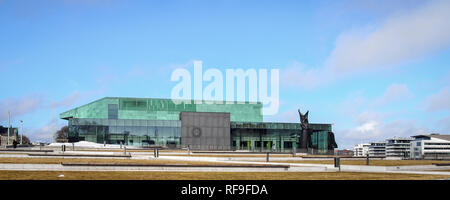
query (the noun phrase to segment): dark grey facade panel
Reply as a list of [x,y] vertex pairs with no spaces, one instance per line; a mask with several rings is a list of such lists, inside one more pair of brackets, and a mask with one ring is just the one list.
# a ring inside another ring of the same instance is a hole
[[108,119],[118,119],[118,105],[116,104],[108,104]]
[[184,146],[188,146],[192,149],[199,149],[222,150],[226,150],[230,149],[230,113],[198,112],[181,112],[180,115],[182,129],[181,138],[181,144]]

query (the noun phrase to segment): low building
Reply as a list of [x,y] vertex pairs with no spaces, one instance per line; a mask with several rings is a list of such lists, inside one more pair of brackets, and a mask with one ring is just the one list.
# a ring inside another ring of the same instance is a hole
[[407,138],[393,137],[395,138],[387,139],[386,142],[386,157],[397,158],[409,158],[410,156],[410,145],[413,138]]
[[[98,143],[131,145],[136,146],[160,146],[170,148],[185,148],[205,150],[234,150],[290,152],[294,150],[298,153],[305,149],[299,149],[299,141],[301,137],[301,128],[300,123],[263,122],[262,103],[258,102],[238,102],[210,101],[198,102],[193,100],[181,101],[177,103],[169,99],[139,98],[106,97],[60,114],[60,118],[67,120],[69,129],[68,142],[88,141]],[[313,130],[311,137],[311,144],[314,153],[325,154],[334,154],[334,137],[331,124],[322,124],[310,123],[309,127]]]
[[[6,127],[0,126],[0,146],[3,146],[8,145],[8,128]],[[18,141],[18,128],[12,127],[9,130],[9,145],[12,145],[14,140]]]
[[369,148],[369,156],[376,157],[386,157],[386,142],[371,142]]
[[413,159],[450,159],[450,135],[431,134],[429,135],[421,135],[413,136],[414,140],[411,143],[410,149],[411,153],[410,157]]
[[335,155],[346,156],[353,156],[354,154],[353,150],[349,149],[345,149],[341,150],[335,150]]
[[368,143],[361,143],[363,144],[359,144],[355,145],[354,149],[353,153],[354,152],[353,156],[357,157],[361,157],[362,155],[362,157],[367,156],[369,152],[369,148],[370,144]]

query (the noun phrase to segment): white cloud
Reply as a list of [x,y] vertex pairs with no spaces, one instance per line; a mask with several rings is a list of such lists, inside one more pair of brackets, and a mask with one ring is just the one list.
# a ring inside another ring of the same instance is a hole
[[363,133],[371,133],[377,135],[379,134],[379,132],[377,128],[379,124],[375,121],[369,121],[355,128],[356,133],[357,132]]
[[[338,109],[342,114],[355,118],[363,119],[366,118],[376,118],[378,119],[382,117],[382,115],[376,112],[367,112],[368,109],[371,110],[378,109],[382,106],[390,105],[412,97],[413,95],[409,88],[404,84],[397,84],[395,83],[388,86],[383,94],[373,99],[368,99],[364,94],[364,90],[360,90],[349,94],[347,98],[346,98],[339,104]],[[364,109],[366,112],[363,112]]]
[[433,1],[428,4],[420,8],[408,13],[400,13],[389,18],[378,26],[372,31],[360,30],[344,33],[339,36],[336,42],[336,46],[327,62],[327,66],[331,67],[334,72],[351,72],[363,69],[379,68],[379,67],[392,65],[425,56],[438,50],[449,47],[450,43],[450,8],[450,1]]
[[386,90],[384,94],[379,98],[375,100],[374,100],[373,104],[376,105],[384,105],[390,103],[397,102],[401,100],[404,100],[413,96],[409,89],[405,84],[391,84]]
[[428,98],[425,100],[426,110],[429,111],[444,111],[442,110],[450,111],[450,87],[446,87],[442,89],[437,93],[432,95]]
[[26,96],[18,98],[10,98],[4,99],[0,101],[0,121],[3,121],[8,119],[8,109],[11,113],[11,117],[15,117],[22,116],[29,113],[36,111],[42,104],[42,97],[39,95],[28,95],[30,96]]
[[43,126],[39,128],[35,128],[25,132],[26,136],[28,136],[32,142],[35,141],[51,142],[53,138],[53,134],[66,124],[62,123],[61,120],[57,119],[58,118],[53,118],[52,120]]
[[350,140],[355,142],[354,144],[358,143],[362,140],[367,141],[382,141],[389,138],[396,137],[409,137],[414,135],[425,134],[429,133],[428,129],[423,127],[417,126],[417,123],[413,120],[398,120],[390,122],[386,122],[384,118],[380,117],[381,113],[376,113],[364,112],[355,120],[358,122],[356,127],[348,129],[345,129],[341,132],[339,134],[341,140]]
[[69,107],[74,105],[81,97],[82,96],[80,92],[79,91],[75,91],[68,96],[67,97],[60,101],[54,102],[50,104],[50,108],[55,109],[53,108],[64,107]]
[[377,137],[381,134],[380,129],[383,124],[382,116],[381,113],[375,112],[371,112],[365,111],[367,112],[363,112],[357,116],[354,120],[356,124],[355,128],[347,129],[343,130],[339,135],[340,135],[345,138],[350,139],[357,139],[359,140],[372,138]]
[[287,67],[280,70],[280,83],[285,86],[292,87],[300,87],[308,89],[312,89],[325,84],[333,80],[333,74],[328,69],[324,68],[309,68],[305,65],[297,62],[294,62]]
[[398,111],[392,110],[389,112],[379,112],[380,107],[391,104],[412,96],[411,92],[405,84],[392,84],[388,86],[383,94],[373,100],[366,99],[362,93],[351,94],[350,97],[341,103],[342,115],[349,119],[353,119],[353,126],[346,128],[339,127],[341,124],[337,124],[335,131],[337,133],[336,137],[342,144],[341,148],[350,147],[356,144],[364,142],[383,141],[386,139],[393,137],[407,137],[420,134],[428,134],[430,131],[413,120],[397,119],[389,119]]
[[422,58],[436,52],[450,47],[450,5],[450,1],[431,1],[423,6],[416,6],[408,12],[404,11],[390,16],[383,21],[377,24],[371,24],[364,27],[359,27],[343,33],[338,36],[335,43],[335,47],[327,59],[322,67],[308,68],[301,64],[296,63],[281,70],[281,74],[280,78],[282,85],[298,87],[309,89],[317,87],[355,73],[373,71]]

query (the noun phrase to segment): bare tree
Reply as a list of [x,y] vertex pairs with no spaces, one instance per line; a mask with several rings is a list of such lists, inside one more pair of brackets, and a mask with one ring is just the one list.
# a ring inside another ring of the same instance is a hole
[[24,135],[22,137],[23,142],[22,140],[22,144],[30,144],[31,143],[28,137]]
[[68,138],[69,132],[69,128],[68,126],[64,126],[54,134],[54,138],[56,141],[67,140]]

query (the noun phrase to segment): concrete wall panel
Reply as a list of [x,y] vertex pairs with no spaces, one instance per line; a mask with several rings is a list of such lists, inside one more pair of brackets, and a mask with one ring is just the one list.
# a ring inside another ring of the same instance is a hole
[[230,149],[230,113],[197,112],[181,112],[180,115],[182,130],[182,136],[181,134],[182,142],[182,146],[186,146],[190,145],[191,149],[214,150],[225,150]]

